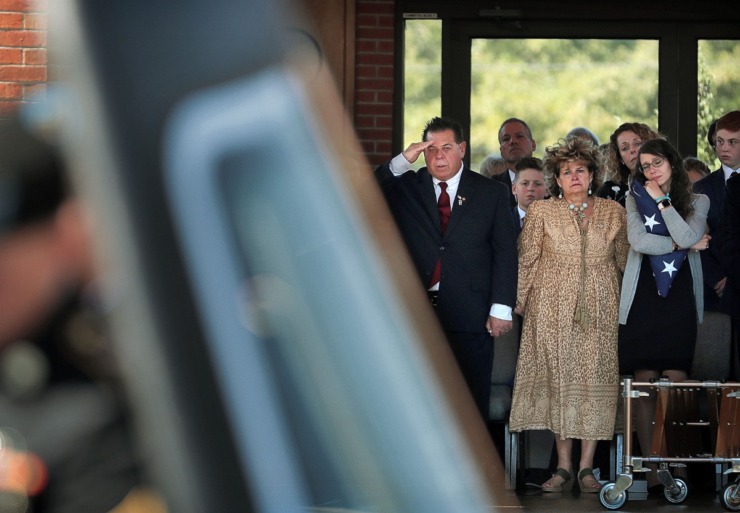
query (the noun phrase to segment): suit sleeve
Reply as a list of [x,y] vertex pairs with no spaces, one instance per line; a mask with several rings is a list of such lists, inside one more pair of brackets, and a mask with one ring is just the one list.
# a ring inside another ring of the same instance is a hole
[[730,281],[732,287],[736,292],[740,292],[740,178],[733,178],[727,182],[726,196],[720,219],[719,230],[721,234],[721,260],[723,268]]
[[390,187],[392,187],[395,181],[395,177],[390,169],[390,160],[384,164],[380,166],[378,166],[374,172],[375,177],[382,190],[386,193]]
[[508,197],[503,184],[497,183],[494,189],[497,197],[496,201],[495,222],[491,233],[492,269],[492,295],[489,303],[505,305],[513,308],[516,298],[517,254],[515,229],[512,220]]
[[721,203],[725,193],[724,172],[720,169],[694,183],[693,193],[706,195],[710,201],[710,210],[707,216],[707,223],[709,227],[709,233],[713,239],[709,249],[700,252],[705,288],[705,294],[711,294],[716,300],[715,285],[726,276],[721,261],[720,249],[721,245],[721,236],[718,227],[720,213],[717,209]]

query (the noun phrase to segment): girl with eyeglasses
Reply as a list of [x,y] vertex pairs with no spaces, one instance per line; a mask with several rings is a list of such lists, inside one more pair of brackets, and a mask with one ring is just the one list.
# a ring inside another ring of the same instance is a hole
[[[631,246],[623,279],[619,316],[619,349],[620,373],[633,375],[636,382],[647,382],[665,375],[674,383],[686,380],[692,364],[698,322],[703,320],[703,288],[701,262],[698,251],[705,250],[709,244],[706,219],[709,208],[709,199],[704,195],[691,193],[689,177],[679,153],[664,139],[656,138],[643,143],[637,153],[637,164],[631,178],[644,186],[644,191],[637,190],[626,197],[628,239]],[[650,396],[634,402],[636,432],[644,456],[648,454],[652,439],[652,421],[655,409],[655,391],[650,389]],[[651,266],[649,255],[670,255],[663,259],[666,268],[657,274],[667,273],[673,280],[665,298],[658,294],[654,271]],[[655,201],[659,215],[640,212],[634,194],[648,194],[647,202]],[[688,248],[688,256],[681,266],[677,266],[682,256],[672,252]],[[654,471],[648,474],[648,485],[658,484]],[[662,223],[669,235],[659,235]]]

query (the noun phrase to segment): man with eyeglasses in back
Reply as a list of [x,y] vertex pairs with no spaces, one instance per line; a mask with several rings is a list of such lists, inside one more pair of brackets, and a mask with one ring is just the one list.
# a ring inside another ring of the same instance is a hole
[[500,146],[500,153],[506,162],[507,170],[499,175],[496,175],[491,178],[504,184],[509,192],[509,200],[512,207],[516,206],[517,202],[512,192],[512,186],[514,182],[516,162],[522,158],[531,157],[536,148],[536,141],[533,139],[531,130],[528,124],[524,121],[518,118],[509,118],[503,122],[499,129],[498,138]]
[[[740,170],[740,111],[735,110],[717,119],[715,149],[722,167],[694,183],[693,192],[707,195],[710,199],[710,207],[707,219],[709,234],[712,238],[713,242],[708,251],[701,252],[702,269],[704,280],[704,310],[731,315],[733,296],[730,287],[727,287],[727,277],[721,266],[720,253],[722,243],[718,226],[724,203],[726,183],[729,178]],[[735,340],[733,344],[732,373],[735,379],[740,378],[740,351]]]
[[[451,119],[435,117],[424,128],[421,142],[412,143],[406,150],[374,171],[408,249],[418,275],[444,331],[448,342],[484,421],[488,418],[493,352],[492,337],[499,337],[512,329],[512,310],[516,297],[517,263],[516,239],[508,202],[507,190],[500,184],[473,171],[463,164],[466,147],[461,126]],[[423,154],[427,166],[415,173],[412,164]]]

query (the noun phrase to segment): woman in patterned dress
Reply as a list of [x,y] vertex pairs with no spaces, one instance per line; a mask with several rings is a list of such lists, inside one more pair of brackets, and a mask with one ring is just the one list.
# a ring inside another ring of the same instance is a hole
[[571,138],[546,149],[544,167],[552,199],[534,202],[529,208],[520,239],[518,296],[516,310],[524,319],[510,421],[510,430],[548,429],[555,434],[558,459],[557,472],[541,486],[544,492],[557,492],[570,489],[574,483],[572,455],[573,438],[582,440],[577,483],[583,492],[598,492],[599,484],[592,472],[594,454],[598,440],[609,440],[613,435],[618,398],[617,324],[621,274],[626,262],[628,248],[625,210],[616,202],[594,197],[591,192],[598,186],[599,149],[579,138]]

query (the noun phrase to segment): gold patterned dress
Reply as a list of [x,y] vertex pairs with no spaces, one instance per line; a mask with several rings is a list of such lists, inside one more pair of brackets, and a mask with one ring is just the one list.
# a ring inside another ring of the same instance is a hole
[[529,208],[519,242],[519,268],[517,305],[525,312],[510,417],[511,431],[547,429],[564,438],[595,440],[612,438],[619,395],[619,382],[617,348],[618,312],[621,276],[625,266],[629,247],[626,232],[626,211],[617,202],[596,198],[587,228],[584,232],[564,199],[553,199],[534,202]]

